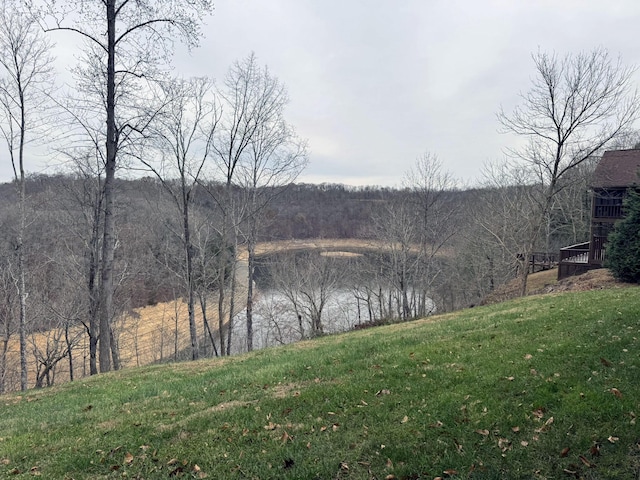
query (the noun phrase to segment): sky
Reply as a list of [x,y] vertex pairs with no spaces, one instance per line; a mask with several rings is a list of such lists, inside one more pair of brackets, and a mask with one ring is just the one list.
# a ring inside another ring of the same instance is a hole
[[[190,53],[178,45],[173,63],[177,76],[210,76],[221,83],[231,64],[254,52],[259,62],[286,85],[291,100],[284,115],[300,136],[308,140],[310,164],[298,180],[311,183],[331,182],[352,185],[401,186],[404,175],[422,154],[437,155],[444,169],[464,184],[471,185],[480,178],[483,164],[504,158],[505,149],[518,143],[518,138],[500,132],[496,114],[501,109],[510,112],[530,86],[534,71],[531,54],[539,51],[559,54],[586,52],[602,46],[626,65],[640,65],[640,44],[637,33],[640,22],[640,2],[634,0],[453,0],[214,0],[215,13],[207,19],[200,47]],[[8,180],[9,171],[0,165],[0,180]],[[640,73],[635,83],[640,87]]]

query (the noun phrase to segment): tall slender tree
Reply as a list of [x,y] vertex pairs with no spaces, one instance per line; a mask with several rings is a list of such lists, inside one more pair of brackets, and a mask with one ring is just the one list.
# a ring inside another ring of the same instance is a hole
[[142,157],[142,161],[157,177],[171,197],[180,214],[182,226],[181,237],[184,255],[183,276],[187,299],[192,360],[197,360],[199,353],[198,340],[195,319],[195,300],[196,282],[194,265],[195,246],[192,240],[192,211],[199,181],[200,181],[212,146],[213,138],[219,119],[219,110],[213,90],[213,82],[206,78],[195,78],[188,80],[173,80],[162,85],[160,101],[163,106],[150,128],[154,143],[158,151],[159,164]]
[[17,256],[17,275],[16,282],[20,306],[19,335],[20,341],[21,389],[26,390],[28,383],[26,348],[26,336],[27,300],[25,262],[26,196],[26,145],[29,141],[29,135],[39,124],[39,116],[51,85],[52,67],[51,46],[44,37],[35,18],[26,11],[15,1],[3,0],[0,4],[0,65],[2,69],[2,76],[0,80],[0,107],[2,111],[2,121],[0,128],[6,142],[18,192],[20,217],[15,243],[15,249]]
[[149,119],[123,115],[124,111],[131,107],[131,99],[142,94],[140,84],[158,74],[172,52],[172,43],[176,35],[190,46],[195,46],[200,36],[200,25],[204,17],[212,11],[213,6],[211,0],[104,0],[100,1],[72,0],[63,4],[44,2],[38,4],[46,22],[46,29],[50,31],[64,31],[74,33],[84,40],[83,44],[88,57],[93,59],[101,69],[93,72],[95,85],[101,93],[105,126],[105,174],[103,186],[104,200],[103,231],[100,293],[99,298],[99,368],[102,373],[112,369],[112,356],[110,324],[113,316],[115,235],[114,188],[116,170],[122,163],[122,145],[145,128]]
[[256,246],[261,228],[266,224],[264,210],[279,195],[284,192],[284,188],[295,180],[308,163],[306,142],[298,137],[293,129],[284,119],[284,109],[289,101],[286,89],[277,78],[272,76],[266,67],[253,77],[261,93],[259,99],[265,111],[252,137],[244,161],[239,165],[238,183],[244,193],[245,212],[246,216],[243,226],[242,235],[245,241],[247,253],[247,273],[246,325],[247,351],[253,350],[253,304],[255,272]]

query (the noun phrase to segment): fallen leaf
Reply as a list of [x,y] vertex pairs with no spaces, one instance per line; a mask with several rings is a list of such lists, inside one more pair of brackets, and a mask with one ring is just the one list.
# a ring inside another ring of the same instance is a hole
[[391,460],[392,459],[387,458],[386,465],[387,468],[393,468],[393,464]]
[[269,424],[265,426],[264,427],[265,430],[275,430],[278,426],[278,425],[272,422],[269,422]]
[[288,443],[286,442],[291,441],[294,439],[287,433],[289,432],[284,431],[282,436],[281,437],[281,441],[284,443]]
[[490,432],[486,429],[481,430],[479,429],[474,431],[479,434],[484,436],[488,436]]
[[512,381],[516,378],[512,376],[508,376],[510,377],[505,377],[507,380]]
[[462,454],[463,452],[463,446],[457,442],[458,441],[454,439],[454,443],[459,454]]
[[184,468],[181,466],[179,466],[170,472],[169,473],[169,477],[172,477],[177,476],[182,473],[184,472]]
[[600,357],[600,362],[606,367],[611,367],[612,365],[612,363],[606,359],[602,357]]
[[443,427],[443,423],[442,422],[438,420],[437,422],[429,425],[429,427],[434,428],[439,428]]
[[524,359],[529,360],[533,358],[534,357],[530,354],[526,354],[524,357]]
[[579,458],[582,463],[589,468],[591,468],[593,467],[593,463],[592,465],[587,458],[582,455],[580,455]]
[[505,438],[499,438],[498,443],[499,448],[501,448],[503,452],[510,449],[511,444],[510,440],[509,440]]
[[443,471],[444,474],[450,476],[457,475],[458,473],[458,471],[454,469],[448,469]]
[[600,455],[600,445],[598,444],[594,444],[590,449],[590,454],[593,456],[591,457],[596,457]]
[[391,393],[390,390],[386,389],[382,389],[375,393],[376,396],[385,395],[389,395]]
[[564,447],[566,448],[563,448],[560,454],[561,457],[567,457],[568,453],[569,453],[570,449],[569,447]]
[[554,421],[554,417],[550,417],[549,420],[548,418],[544,425],[547,426],[551,425]]
[[130,464],[133,462],[134,458],[134,456],[129,452],[128,452],[125,454],[124,461],[126,464]]
[[521,430],[520,429],[518,426],[515,426],[511,428],[512,432],[517,433]]
[[619,437],[611,436],[609,436],[607,440],[611,443],[613,444],[617,442],[619,439]]
[[407,423],[409,419],[408,416],[405,415],[401,421],[402,424]]
[[345,462],[341,462],[340,465],[340,469],[344,471],[348,471],[349,469],[349,467],[347,463]]
[[523,447],[527,447],[529,444],[529,442],[527,441],[523,441],[525,440],[521,441],[520,443]]
[[610,390],[617,398],[621,399],[623,396],[621,392],[616,388],[611,388]]

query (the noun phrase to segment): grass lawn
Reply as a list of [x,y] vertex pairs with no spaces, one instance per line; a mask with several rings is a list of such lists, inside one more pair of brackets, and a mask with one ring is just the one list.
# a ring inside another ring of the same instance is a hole
[[233,358],[128,369],[46,389],[0,397],[0,477],[13,478],[91,479],[100,478],[323,479],[546,478],[635,479],[640,477],[640,432],[635,419],[640,410],[640,287],[631,287],[525,298],[417,321],[331,336]]

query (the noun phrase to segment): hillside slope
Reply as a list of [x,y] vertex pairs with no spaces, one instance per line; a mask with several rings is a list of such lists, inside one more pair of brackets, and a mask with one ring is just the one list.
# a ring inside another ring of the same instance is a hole
[[232,358],[129,369],[47,389],[0,397],[0,477],[25,478],[40,474],[43,478],[234,478],[409,479],[430,478],[636,478],[640,473],[640,441],[635,418],[640,409],[639,355],[640,321],[640,287],[631,287],[524,298],[418,321],[338,335]]

